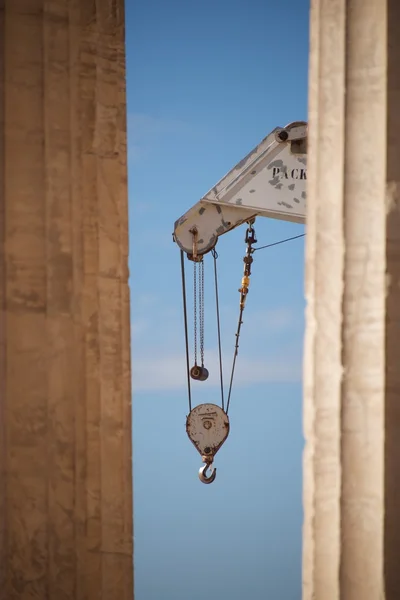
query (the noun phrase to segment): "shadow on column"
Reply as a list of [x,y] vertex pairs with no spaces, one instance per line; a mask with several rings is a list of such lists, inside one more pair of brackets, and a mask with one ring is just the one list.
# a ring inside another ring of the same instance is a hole
[[398,600],[400,596],[400,158],[400,35],[400,3],[396,0],[388,0],[388,79],[387,84],[388,94],[387,105],[388,109],[387,134],[388,145],[387,162],[387,193],[388,203],[387,226],[387,245],[386,249],[387,265],[386,332],[386,394],[385,417],[385,497],[384,560],[386,600]]

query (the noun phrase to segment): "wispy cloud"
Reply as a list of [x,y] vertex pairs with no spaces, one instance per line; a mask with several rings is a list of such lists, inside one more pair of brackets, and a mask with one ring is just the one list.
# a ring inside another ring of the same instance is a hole
[[289,330],[298,323],[298,315],[289,307],[278,307],[272,309],[264,310],[262,309],[249,311],[245,316],[246,328],[248,335],[255,336],[260,336],[266,333],[282,333]]
[[[186,361],[183,348],[183,337],[182,324],[179,316],[175,310],[165,311],[158,315],[156,320],[137,315],[132,324],[133,347],[132,360],[133,390],[138,391],[146,391],[177,390],[186,388]],[[248,316],[246,323],[246,341],[240,348],[235,377],[235,386],[272,382],[293,382],[301,380],[301,350],[294,344],[289,347],[284,342],[278,345],[265,335],[267,331],[274,332],[275,337],[291,328],[297,316],[289,307],[261,311]],[[209,346],[205,352],[207,369],[211,366],[209,379],[201,386],[206,387],[219,387],[219,361],[216,347]],[[232,362],[234,331],[225,329],[223,352],[224,375],[227,383]]]
[[148,114],[138,113],[130,113],[127,120],[129,145],[128,146],[128,154],[130,162],[136,162],[141,159],[149,157],[153,149],[157,148],[160,144],[164,142],[166,137],[174,136],[175,137],[187,136],[192,134],[196,131],[191,124],[179,119],[163,118],[156,117]]
[[[159,355],[143,357],[134,353],[133,358],[132,370],[133,390],[141,392],[154,392],[164,390],[180,390],[186,388],[186,360],[184,354],[170,355]],[[242,357],[238,359],[235,377],[235,387],[266,383],[296,382],[301,380],[301,360],[293,354],[289,359],[286,351],[272,357]],[[205,388],[215,388],[220,386],[219,373],[219,364],[216,350],[206,352],[207,366],[210,372],[209,379],[200,385]],[[224,365],[229,365],[232,360],[232,356],[224,356]],[[225,369],[225,382],[228,383],[228,374],[229,369]]]

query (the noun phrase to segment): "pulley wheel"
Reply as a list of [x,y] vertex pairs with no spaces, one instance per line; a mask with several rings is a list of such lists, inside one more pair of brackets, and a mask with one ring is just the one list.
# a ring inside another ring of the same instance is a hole
[[207,369],[203,366],[194,365],[191,370],[190,373],[191,378],[198,381],[204,381],[208,379],[209,373]]

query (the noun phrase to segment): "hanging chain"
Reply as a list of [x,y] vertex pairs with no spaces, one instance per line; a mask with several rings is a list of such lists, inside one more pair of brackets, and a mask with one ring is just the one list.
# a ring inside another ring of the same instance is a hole
[[200,346],[201,366],[204,367],[204,260],[202,260],[199,265],[199,328],[200,330],[199,334],[200,342]]
[[[197,365],[197,355],[198,345],[197,340],[198,326],[199,328],[199,343],[201,366],[204,367],[204,260],[202,260],[198,263],[194,261],[194,275],[193,280],[194,302],[194,357],[195,365]],[[197,264],[199,267],[197,270]]]
[[252,254],[253,254],[255,250],[252,246],[257,242],[253,225],[254,220],[250,222],[246,231],[245,242],[247,244],[246,253],[243,259],[244,265],[244,272],[242,280],[242,287],[238,290],[240,293],[240,308],[236,338],[232,368],[227,403],[226,415],[228,413],[231,396],[233,380],[238,352],[239,346],[239,339],[241,330],[243,313],[245,306],[246,299],[249,289],[251,271],[251,267],[253,260]]
[[188,325],[187,314],[186,286],[185,272],[184,257],[184,253],[181,249],[181,268],[182,290],[183,305],[184,321],[185,345],[186,355],[186,364],[187,386],[188,397],[189,413],[190,413],[192,409],[191,388],[190,378],[189,345]]
[[[199,262],[194,262],[193,270],[194,274],[193,279],[194,307],[194,362],[197,367],[198,336],[199,338],[199,345],[201,366],[204,367],[204,261],[203,259]],[[199,330],[199,337],[198,334],[198,328]]]
[[[244,265],[244,274],[242,280],[242,285],[240,289],[240,309],[233,360],[226,412],[228,414],[234,374],[239,346],[239,339],[241,331],[242,319],[246,298],[248,293],[251,273],[252,255],[255,251],[285,243],[305,236],[305,233],[257,248],[252,247],[257,242],[253,225],[254,220],[248,223],[245,240],[247,245],[246,254],[243,259]],[[194,351],[195,365],[197,365],[197,314],[199,308],[200,349],[202,366],[204,366],[204,258],[199,258],[197,254],[196,238],[194,235],[193,256],[198,259],[194,261],[193,289],[194,293]],[[187,312],[184,253],[181,249],[181,264],[184,319],[186,354],[186,362],[189,414],[192,410],[191,387],[190,381],[191,377]],[[221,344],[218,290],[217,261],[218,254],[215,249],[211,252],[214,259],[214,272],[217,318],[220,371],[221,396],[222,410],[224,410],[224,391]],[[205,380],[208,376],[208,370],[204,369],[207,373],[206,377],[200,380]],[[199,269],[197,272],[197,262],[200,262]],[[198,233],[193,230],[193,234]]]
[[197,364],[197,262],[193,262],[194,276],[193,281],[194,295],[194,362],[196,366]]

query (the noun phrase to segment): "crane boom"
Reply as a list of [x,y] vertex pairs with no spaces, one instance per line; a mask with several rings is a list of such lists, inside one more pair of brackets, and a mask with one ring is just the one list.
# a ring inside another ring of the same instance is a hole
[[198,202],[174,223],[174,240],[189,257],[193,254],[193,233],[196,232],[196,255],[202,256],[214,248],[220,236],[256,216],[261,216],[299,223],[305,223],[306,211],[307,147],[307,122],[294,122],[283,128],[277,127],[224,177]]

